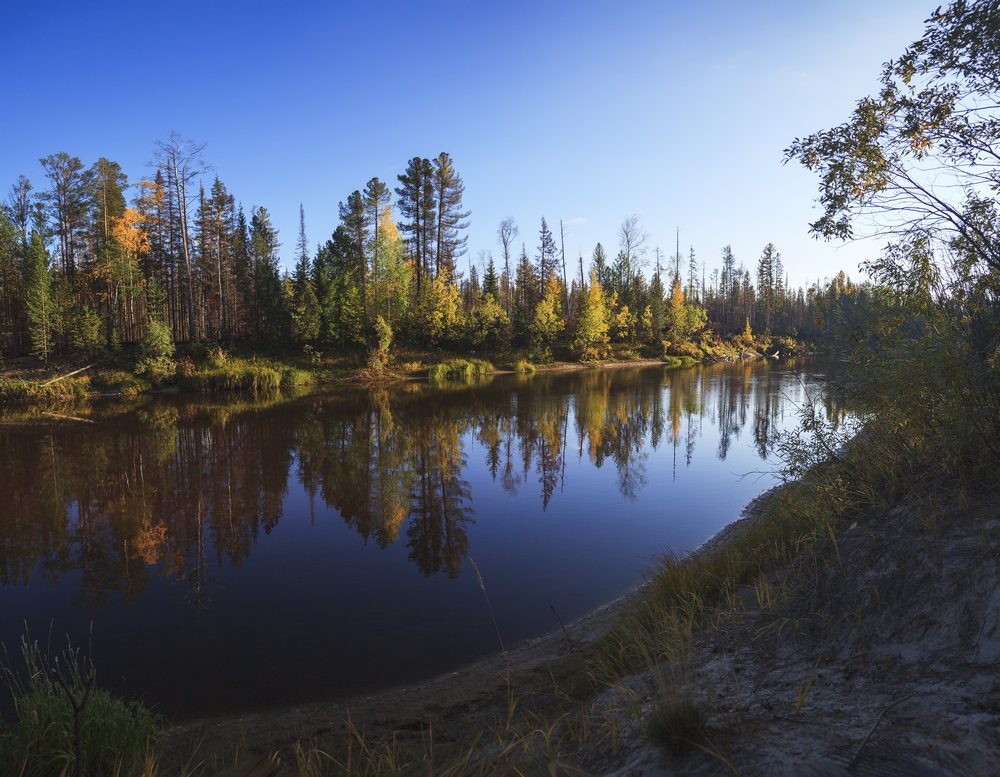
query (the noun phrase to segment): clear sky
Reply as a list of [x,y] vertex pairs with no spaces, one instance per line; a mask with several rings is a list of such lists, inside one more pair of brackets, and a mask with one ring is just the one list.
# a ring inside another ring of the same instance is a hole
[[466,187],[464,206],[471,211],[469,258],[484,251],[500,257],[495,230],[503,217],[513,216],[531,256],[536,251],[541,216],[557,234],[563,220],[567,260],[587,262],[598,240],[614,257],[620,223],[635,214],[655,247],[672,256],[678,227],[683,255],[692,247],[711,273],[726,243],[752,272],[766,243],[776,244],[794,287],[843,271],[856,278],[858,263],[879,250],[869,242],[843,247],[810,239],[807,224],[815,218],[816,177],[797,165],[781,165],[782,151],[794,138],[844,121],[858,99],[877,90],[881,65],[918,37],[938,0],[760,0],[645,1],[395,0],[372,2],[221,0],[158,2],[10,0],[0,14],[0,70],[4,75],[4,118],[0,125],[0,194],[23,172],[39,191],[48,187],[38,159],[63,150],[89,166],[102,156],[118,162],[133,182],[149,174],[154,142],[174,131],[206,145],[204,158],[246,211],[263,204],[279,229],[285,266],[293,262],[301,202],[310,246],[326,240],[337,226],[337,204],[376,175],[394,187],[409,158],[450,152]]

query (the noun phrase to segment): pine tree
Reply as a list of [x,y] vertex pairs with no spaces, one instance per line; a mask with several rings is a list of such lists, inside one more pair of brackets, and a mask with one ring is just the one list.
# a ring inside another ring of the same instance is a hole
[[464,183],[455,169],[451,156],[443,152],[432,161],[434,192],[437,204],[435,246],[435,273],[446,271],[452,280],[456,279],[456,260],[466,253],[467,236],[460,235],[460,231],[468,227],[470,211],[461,211],[464,191]]
[[734,288],[738,289],[739,280],[735,268],[735,259],[730,245],[725,245],[722,250],[722,267],[718,290],[721,303],[721,310],[720,323],[724,333],[729,333],[731,328],[733,315],[734,300]]
[[257,300],[253,281],[254,275],[250,247],[249,227],[241,204],[238,208],[232,235],[232,261],[234,281],[234,295],[237,299],[235,303],[234,329],[237,336],[241,338],[252,338],[256,333]]
[[29,238],[29,223],[31,222],[35,206],[34,198],[31,193],[34,188],[28,178],[22,174],[18,176],[17,181],[12,185],[8,200],[9,210],[9,216],[19,231],[22,244],[27,245]]
[[400,223],[399,230],[408,237],[407,246],[414,268],[417,295],[421,293],[425,278],[431,277],[434,263],[436,201],[434,194],[434,169],[430,161],[425,158],[415,157],[410,160],[404,173],[397,177],[402,187],[394,189],[399,198],[397,204],[404,221]]
[[55,225],[55,231],[59,237],[61,272],[69,278],[75,274],[77,267],[77,253],[83,241],[82,234],[86,227],[86,217],[88,205],[88,189],[83,173],[83,163],[76,157],[71,157],[63,151],[39,160],[51,183],[51,189],[42,193],[41,198],[47,205],[46,209],[50,219]]

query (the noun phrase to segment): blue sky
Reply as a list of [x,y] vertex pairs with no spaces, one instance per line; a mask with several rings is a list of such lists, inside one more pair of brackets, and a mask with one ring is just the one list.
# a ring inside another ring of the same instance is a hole
[[337,204],[376,175],[394,187],[409,158],[449,152],[465,182],[470,258],[484,251],[501,256],[495,233],[501,218],[513,216],[530,254],[535,254],[541,217],[555,230],[563,219],[567,260],[587,262],[597,241],[616,254],[618,226],[632,214],[649,234],[648,246],[673,255],[677,228],[684,256],[691,246],[712,271],[725,244],[753,271],[765,243],[774,242],[796,287],[844,270],[856,278],[859,261],[878,252],[878,243],[828,244],[809,238],[806,225],[815,217],[816,177],[796,165],[781,165],[782,151],[794,138],[841,122],[858,99],[877,90],[880,66],[921,35],[924,20],[939,3],[896,0],[649,2],[635,0],[562,2],[435,0],[381,3],[214,1],[162,3],[34,0],[5,6],[0,32],[0,66],[5,76],[5,119],[0,125],[0,193],[24,173],[39,190],[48,186],[38,159],[63,150],[89,166],[102,155],[120,163],[132,182],[149,175],[154,141],[175,132],[206,145],[205,159],[227,187],[246,208],[265,205],[279,229],[284,263],[293,261],[301,202],[311,246],[327,239],[337,225]]

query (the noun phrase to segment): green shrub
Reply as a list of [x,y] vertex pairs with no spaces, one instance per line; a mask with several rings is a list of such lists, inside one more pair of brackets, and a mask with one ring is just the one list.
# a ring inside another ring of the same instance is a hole
[[[9,667],[2,669],[14,699],[17,721],[0,733],[0,772],[24,777],[44,777],[80,773],[91,775],[133,774],[140,770],[161,735],[162,719],[137,702],[126,702],[93,685],[95,676],[93,665],[70,646],[52,662],[43,656],[37,644],[22,638],[21,650],[24,661],[25,676],[20,676]],[[77,768],[77,752],[82,755],[82,768]],[[74,711],[74,702],[79,714],[78,729]]]

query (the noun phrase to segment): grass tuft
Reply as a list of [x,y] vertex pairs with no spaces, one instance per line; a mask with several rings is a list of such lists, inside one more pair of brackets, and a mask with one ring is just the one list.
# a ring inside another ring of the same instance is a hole
[[664,748],[673,755],[681,755],[691,748],[702,737],[707,725],[707,715],[704,708],[686,694],[679,697],[664,697],[657,702],[647,715],[645,722],[645,733],[648,740],[655,744]]
[[153,751],[161,736],[162,719],[137,702],[126,702],[93,685],[95,674],[91,663],[70,646],[52,661],[42,653],[37,643],[22,637],[21,650],[25,670],[20,674],[8,665],[1,670],[14,699],[17,721],[0,732],[0,773],[30,777],[47,777],[51,775],[126,775],[148,773],[155,762]]
[[439,384],[449,381],[458,381],[470,383],[479,378],[494,372],[494,367],[490,362],[479,359],[457,359],[447,361],[434,365],[428,369],[428,379],[431,384]]

